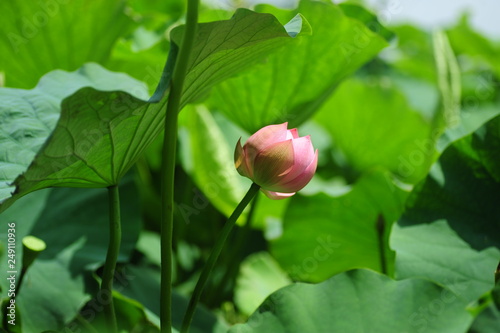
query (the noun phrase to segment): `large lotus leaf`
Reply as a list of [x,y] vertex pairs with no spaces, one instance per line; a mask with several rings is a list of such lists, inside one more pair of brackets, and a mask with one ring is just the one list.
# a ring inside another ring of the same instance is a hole
[[325,280],[335,274],[354,268],[369,268],[391,274],[394,266],[394,253],[389,249],[388,242],[389,233],[393,222],[397,220],[402,212],[407,193],[393,184],[389,173],[378,171],[365,175],[354,184],[350,192],[338,197],[334,197],[321,193],[310,197],[296,196],[292,198],[284,217],[283,234],[272,242],[271,248],[272,253],[284,269],[296,280],[318,282]]
[[[288,20],[298,11],[307,17],[313,29],[312,36],[286,48],[270,57],[264,62],[246,72],[219,85],[214,89],[211,100],[214,106],[237,124],[251,133],[268,124],[287,121],[295,127],[310,117],[331,94],[340,82],[377,54],[387,43],[383,36],[370,30],[363,22],[368,14],[364,11],[349,10],[349,15],[363,14],[360,19],[349,17],[337,6],[331,3],[303,0],[296,11],[281,11],[268,7],[262,8]],[[380,26],[374,17],[368,25],[372,27]]]
[[399,278],[418,276],[426,277],[445,285],[468,300],[474,300],[494,287],[494,272],[500,258],[500,207],[498,201],[500,190],[500,166],[499,162],[500,128],[500,117],[497,116],[471,134],[455,142],[445,150],[427,178],[417,187],[408,200],[407,210],[394,229],[391,240],[391,246],[397,251],[396,273]]
[[0,30],[0,72],[4,71],[6,87],[32,88],[45,73],[58,69],[74,71],[87,62],[94,62],[103,63],[107,60],[116,41],[122,36],[129,32],[133,22],[124,12],[125,4],[122,0],[46,0],[37,2],[25,1],[0,1],[0,12],[2,16],[2,24]]
[[314,285],[299,283],[281,289],[271,295],[249,319],[247,323],[233,326],[228,333],[259,333],[263,332],[282,333],[302,333],[307,332],[330,333],[355,333],[376,332],[399,333],[450,333],[465,332],[473,318],[465,309],[465,303],[450,291],[427,280],[419,279],[409,279],[401,281],[394,281],[385,276],[366,270],[354,270],[337,275],[324,282]]
[[142,40],[144,34],[148,34],[150,32],[139,32],[143,29],[137,29],[132,40],[121,40],[117,42],[114,48],[110,59],[103,65],[108,69],[115,72],[123,72],[147,84],[150,93],[153,93],[158,83],[158,78],[162,75],[165,56],[169,49],[169,45],[168,41],[161,39],[145,49],[135,50],[135,41]]
[[[0,170],[5,169],[0,175],[4,190],[15,178],[15,195],[0,207],[4,209],[18,197],[41,188],[59,186],[84,187],[106,187],[117,183],[138,157],[145,147],[153,141],[163,127],[169,80],[183,26],[172,30],[172,47],[163,77],[154,96],[147,102],[125,92],[118,91],[106,92],[89,87],[81,89],[61,102],[61,115],[56,127],[55,122],[60,100],[71,93],[60,83],[46,89],[57,91],[51,95],[32,96],[40,86],[31,92],[17,89],[2,89],[0,100],[5,102],[0,109],[1,141],[10,143],[0,147]],[[239,9],[231,20],[200,24],[198,28],[198,35],[189,64],[181,106],[204,95],[212,85],[249,66],[271,52],[294,40],[289,34],[296,35],[303,26],[308,31],[307,24],[299,15],[293,19],[287,30],[270,14],[260,14],[244,9]],[[34,137],[40,147],[51,131],[50,136],[31,163],[32,151],[26,156],[18,153],[24,139]],[[108,83],[107,90],[123,88],[112,83],[117,78],[93,64],[86,70],[97,71],[99,80]],[[142,85],[123,90],[128,91],[137,89],[142,93],[144,89]],[[17,178],[15,177],[29,166],[28,170]],[[2,198],[9,198],[5,189]],[[48,112],[51,119],[45,119]],[[43,86],[48,79],[42,80]]]
[[[42,78],[37,86],[31,90],[25,90],[8,88],[0,89],[0,146],[0,201],[10,197],[10,193],[15,190],[13,183],[17,176],[26,171],[39,151],[43,150],[45,141],[49,138],[56,125],[60,115],[60,101],[87,85],[103,91],[111,89],[116,90],[131,91],[137,98],[147,98],[147,90],[144,84],[123,74],[110,72],[95,64],[87,64],[75,72],[55,71],[48,74]],[[57,137],[66,134],[56,146],[63,152],[56,154],[53,148],[45,153],[50,155],[42,159],[43,154],[39,154],[37,159],[41,165],[31,167],[39,172],[34,174],[31,170],[31,178],[43,172],[48,176],[58,170],[59,165],[71,164],[70,162],[77,158],[69,155],[73,149],[78,156],[78,151],[91,149],[93,144],[97,142],[104,135],[102,127],[93,127],[84,128],[81,120],[76,125],[82,127],[82,132],[78,138],[83,140],[75,143],[67,129],[61,128],[58,133],[52,135]],[[85,177],[91,181],[98,177],[89,165],[86,174],[74,175],[81,183]],[[59,159],[55,159],[58,155],[62,155]],[[105,126],[104,120],[100,125]],[[31,181],[36,182],[37,177]]]

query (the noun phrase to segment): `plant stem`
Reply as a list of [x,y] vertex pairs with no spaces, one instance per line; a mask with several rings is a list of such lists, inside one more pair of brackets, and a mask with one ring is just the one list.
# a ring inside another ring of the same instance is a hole
[[204,287],[213,268],[224,246],[229,234],[234,226],[237,220],[245,208],[259,191],[260,186],[254,183],[253,183],[248,191],[242,200],[238,205],[224,226],[218,239],[203,269],[192,295],[182,324],[181,333],[187,333],[195,311],[198,302]]
[[120,205],[118,184],[108,187],[109,205],[109,215],[110,219],[109,228],[109,244],[102,278],[100,294],[109,297],[109,303],[105,304],[104,307],[105,316],[109,332],[112,333],[117,332],[117,325],[112,295],[114,274],[117,260],[119,254],[121,239]]
[[232,250],[229,254],[229,260],[228,258],[229,267],[218,284],[217,283],[217,287],[212,289],[209,298],[210,302],[214,303],[217,291],[221,290],[226,286],[233,286],[235,282],[240,266],[240,264],[244,256],[243,249],[245,244],[245,240],[248,236],[251,230],[251,226],[255,210],[258,200],[259,196],[257,194],[253,200],[250,204],[250,208],[244,225],[237,233],[235,238],[233,242],[234,246]]
[[161,200],[162,204],[161,215],[161,279],[160,302],[160,311],[161,333],[170,333],[172,328],[172,318],[171,314],[172,300],[172,249],[173,227],[174,197],[174,187],[178,116],[184,82],[187,71],[190,56],[196,33],[198,10],[198,0],[188,0],[186,23],[182,41],[176,61],[170,86],[170,92],[166,112],[164,137],[162,153],[161,178]]

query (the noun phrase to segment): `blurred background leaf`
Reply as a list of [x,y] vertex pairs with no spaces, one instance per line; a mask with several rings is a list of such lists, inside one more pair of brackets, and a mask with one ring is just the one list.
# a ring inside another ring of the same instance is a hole
[[240,311],[244,314],[248,316],[254,312],[267,297],[277,290],[288,285],[292,282],[285,272],[281,269],[278,263],[266,252],[258,252],[247,257],[240,267],[240,271],[235,289],[235,303]]
[[366,82],[351,79],[344,82],[324,105],[315,117],[316,121],[326,129],[333,139],[333,144],[344,154],[348,164],[359,172],[382,166],[406,182],[416,182],[426,174],[434,156],[434,145],[431,135],[431,125],[425,121],[419,113],[411,108],[403,94],[394,86],[384,86],[383,82],[378,81]]
[[484,64],[492,69],[498,79],[500,79],[500,65],[498,62],[498,55],[500,52],[500,44],[496,41],[490,40],[476,31],[470,26],[468,15],[463,15],[457,24],[457,25],[449,29],[448,33],[452,46],[457,53],[466,55],[473,60],[480,64]]
[[0,39],[0,71],[4,71],[6,85],[10,87],[27,88],[33,88],[44,74],[53,70],[60,69],[71,71],[75,70],[87,62],[104,63],[109,57],[113,47],[119,37],[128,33],[134,26],[132,19],[125,14],[125,2],[120,0],[103,1],[95,0],[75,0],[57,1],[53,0],[34,3],[24,2],[3,1],[0,5],[0,12],[3,13],[2,28],[4,38]]
[[391,238],[391,244],[397,253],[396,274],[398,278],[419,277],[426,277],[447,286],[456,293],[469,301],[473,301],[494,287],[494,271],[500,258],[499,217],[498,193],[500,189],[500,166],[498,162],[498,156],[500,140],[500,117],[497,116],[470,135],[455,142],[445,150],[427,178],[411,193],[406,211],[394,229]]

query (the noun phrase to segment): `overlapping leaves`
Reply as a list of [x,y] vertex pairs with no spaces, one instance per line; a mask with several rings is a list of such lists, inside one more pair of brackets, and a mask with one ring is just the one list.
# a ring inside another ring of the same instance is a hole
[[[58,117],[52,117],[40,133],[32,133],[25,129],[34,121],[50,109],[57,113],[58,105],[62,98],[72,92],[59,85],[59,90],[51,96],[38,97],[37,103],[30,103],[25,100],[35,99],[29,91],[7,89],[2,92],[9,104],[1,107],[0,120],[3,129],[10,123],[15,123],[16,127],[11,127],[0,136],[1,141],[16,141],[18,136],[22,138],[36,137],[39,145],[45,140],[55,126],[54,130],[37,155],[27,171],[16,179],[16,190],[13,198],[2,205],[2,210],[18,197],[35,190],[51,186],[104,187],[116,184],[145,148],[161,132],[165,111],[165,106],[168,96],[168,83],[183,27],[172,30],[172,46],[165,72],[151,103],[121,91],[104,92],[90,87],[81,89],[61,103],[61,116],[56,127],[53,121]],[[231,20],[200,24],[185,83],[185,91],[182,97],[182,105],[203,96],[211,86],[241,70],[246,68],[266,55],[293,41],[289,35],[297,35],[302,27],[305,34],[309,31],[307,23],[298,15],[286,29],[271,15],[255,13],[245,9],[239,9]],[[12,182],[29,160],[18,161],[21,157],[12,156],[15,152],[10,145],[2,145],[0,153],[0,166],[7,170],[0,176],[4,185]],[[109,83],[110,78],[103,74],[100,80],[107,82],[107,90],[122,88]],[[16,106],[24,102],[26,108],[20,112]],[[12,170],[11,164],[15,164],[16,170]],[[8,196],[3,192],[3,199]]]
[[[307,17],[313,29],[312,36],[296,44],[287,46],[284,51],[273,55],[266,62],[254,67],[250,70],[217,86],[213,93],[212,104],[230,119],[251,133],[268,124],[287,121],[294,127],[299,125],[310,117],[331,94],[342,80],[372,58],[383,48],[388,45],[385,38],[391,36],[380,25],[372,15],[356,6],[349,6],[346,12],[354,17],[347,16],[340,7],[331,3],[312,1],[302,1],[296,12],[283,11],[267,6],[260,8],[287,20],[298,11]],[[377,28],[378,33],[372,31],[368,26]]]
[[272,242],[272,252],[282,266],[295,280],[315,282],[320,282],[335,274],[354,268],[363,267],[388,273],[393,272],[394,254],[388,247],[388,237],[392,223],[401,214],[407,193],[394,185],[388,173],[377,171],[366,175],[359,180],[347,194],[334,198],[322,193],[309,197],[294,197],[284,217],[283,234]]
[[394,230],[391,239],[391,244],[397,252],[396,273],[398,277],[423,276],[448,286],[456,293],[471,301],[476,299],[493,288],[494,282],[494,271],[500,259],[500,227],[498,197],[500,190],[500,167],[499,163],[500,131],[500,117],[497,116],[471,134],[455,142],[445,150],[427,178],[412,194],[409,199],[409,207]]

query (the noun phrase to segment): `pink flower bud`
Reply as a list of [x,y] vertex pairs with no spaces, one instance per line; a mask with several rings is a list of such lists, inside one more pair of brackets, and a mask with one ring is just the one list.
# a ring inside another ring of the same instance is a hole
[[265,126],[251,136],[242,148],[240,139],[236,146],[234,159],[236,168],[241,175],[247,177],[260,186],[262,191],[271,199],[282,199],[291,196],[308,184],[316,171],[318,155],[318,150],[314,151],[310,136],[299,137],[297,129],[287,129],[287,123]]

